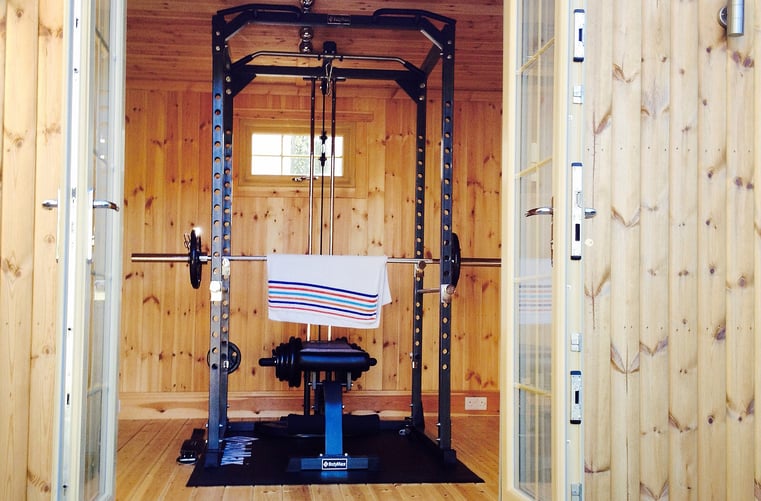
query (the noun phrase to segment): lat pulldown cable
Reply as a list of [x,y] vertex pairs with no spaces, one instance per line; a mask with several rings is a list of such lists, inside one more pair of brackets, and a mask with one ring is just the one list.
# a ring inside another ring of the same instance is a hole
[[320,207],[320,225],[319,242],[320,254],[323,253],[324,246],[323,223],[324,216],[325,168],[328,158],[325,153],[328,139],[326,127],[326,106],[327,96],[331,95],[331,135],[329,202],[329,223],[328,246],[328,254],[333,255],[334,227],[335,171],[335,166],[336,104],[335,79],[332,74],[332,60],[326,60],[323,66],[325,74],[321,79],[322,104],[321,129],[321,154],[319,158],[321,170],[320,184],[321,188]]
[[332,75],[332,63],[331,66],[330,87],[331,103],[331,152],[330,159],[331,163],[330,170],[330,212],[329,216],[330,224],[329,247],[329,254],[333,255],[334,231],[334,217],[335,195],[335,183],[336,151],[336,80]]
[[[332,60],[326,59],[323,65],[325,75],[321,77],[320,87],[322,95],[321,132],[320,175],[319,241],[319,254],[322,255],[324,251],[324,235],[323,230],[325,191],[325,167],[328,160],[326,149],[328,137],[326,127],[326,109],[327,95],[331,96],[331,133],[329,204],[329,219],[328,254],[333,256],[335,197],[335,179],[336,119],[336,97],[335,86],[336,80],[332,74]],[[315,142],[315,111],[316,78],[311,80],[310,141],[309,205],[309,218],[308,253],[313,254],[312,236],[313,222],[314,180]],[[311,338],[309,325],[307,331],[307,340]],[[330,326],[328,332],[328,340],[332,338]],[[318,327],[318,340],[320,336],[320,331]]]
[[315,144],[314,140],[315,130],[315,106],[316,80],[312,78],[311,83],[310,116],[310,133],[309,168],[308,177],[309,181],[308,190],[308,200],[309,204],[308,211],[308,232],[307,253],[311,255],[313,252],[312,234],[313,224],[314,174]]

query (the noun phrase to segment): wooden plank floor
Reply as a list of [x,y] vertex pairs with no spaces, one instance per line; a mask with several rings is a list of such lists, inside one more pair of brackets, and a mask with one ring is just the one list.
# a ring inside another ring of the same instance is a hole
[[300,500],[426,500],[443,499],[462,500],[498,500],[498,464],[499,416],[454,416],[452,420],[452,443],[459,459],[484,480],[482,484],[387,484],[219,487],[188,488],[184,486],[194,467],[175,463],[182,442],[190,436],[193,429],[204,425],[204,420],[120,420],[119,425],[117,463],[117,500],[129,501],[150,500]]

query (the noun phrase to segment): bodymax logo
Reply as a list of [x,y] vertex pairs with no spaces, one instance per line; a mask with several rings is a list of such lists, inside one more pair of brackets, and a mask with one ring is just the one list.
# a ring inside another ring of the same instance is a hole
[[348,469],[348,460],[344,458],[329,459],[325,458],[327,459],[322,459],[321,469],[325,471],[346,470]]
[[327,15],[327,25],[334,25],[351,26],[351,16],[347,15]]

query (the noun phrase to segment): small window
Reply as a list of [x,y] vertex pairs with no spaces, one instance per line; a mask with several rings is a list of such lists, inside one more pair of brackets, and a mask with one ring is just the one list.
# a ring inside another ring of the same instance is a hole
[[[307,178],[310,173],[310,151],[311,147],[308,134],[286,133],[266,133],[252,132],[251,137],[250,175],[255,176],[284,176],[298,179]],[[319,136],[314,138],[314,176],[331,176],[331,149],[334,142],[336,151],[334,172],[337,179],[343,176],[344,152],[344,137],[338,135],[333,139],[327,137],[324,146]]]
[[[310,165],[310,130],[308,126],[285,121],[279,124],[268,121],[241,118],[236,125],[234,156],[234,162],[239,192],[253,195],[277,193],[283,196],[302,196],[308,192]],[[320,131],[315,131],[314,146],[314,181],[322,185],[322,181],[331,178],[331,148],[335,140],[335,177],[332,184],[336,187],[336,196],[354,196],[357,180],[354,142],[352,126],[337,127],[334,141],[329,135],[325,141],[324,164],[321,160],[323,156],[323,143],[320,137]]]

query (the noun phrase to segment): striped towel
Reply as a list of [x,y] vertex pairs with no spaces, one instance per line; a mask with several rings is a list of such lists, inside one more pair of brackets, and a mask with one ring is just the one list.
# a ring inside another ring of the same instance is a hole
[[385,256],[344,256],[271,254],[267,256],[268,284],[268,313],[271,320],[318,325],[327,325],[358,328],[375,328],[379,327],[381,306],[391,301],[387,277]]

